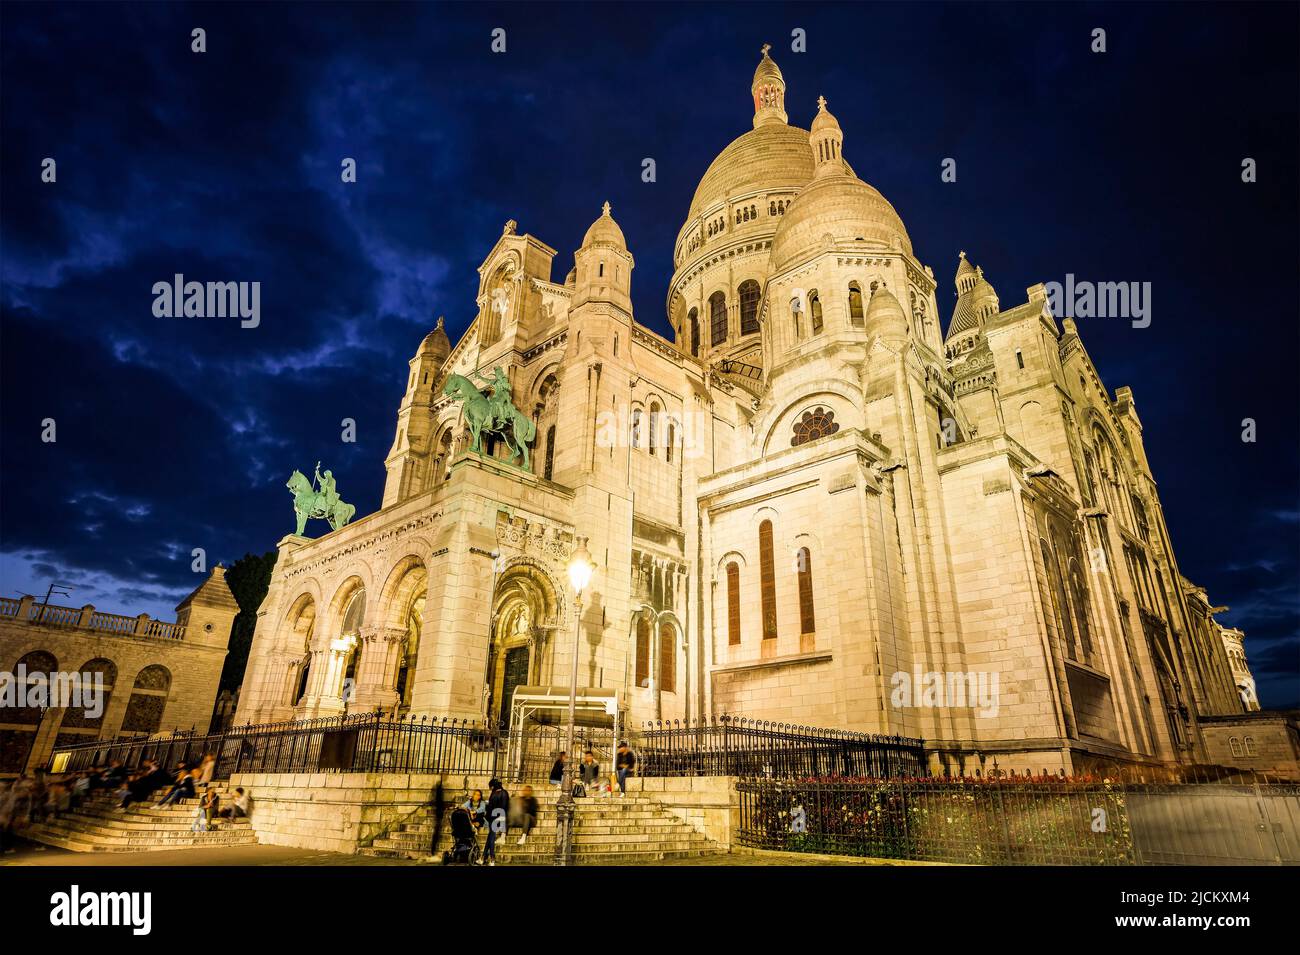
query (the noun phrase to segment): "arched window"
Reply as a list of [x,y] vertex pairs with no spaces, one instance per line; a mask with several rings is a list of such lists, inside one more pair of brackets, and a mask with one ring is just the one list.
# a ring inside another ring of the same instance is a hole
[[91,716],[84,706],[79,707],[71,706],[66,710],[60,729],[74,728],[101,729],[117,675],[117,667],[111,660],[98,658],[89,661],[80,668],[78,675],[83,693],[102,693],[98,707],[98,716]]
[[349,599],[343,617],[343,621],[339,636],[352,638],[354,642],[345,662],[344,677],[345,701],[348,687],[354,685],[359,671],[363,648],[360,631],[366,609],[366,596],[363,588],[358,587]]
[[555,448],[556,426],[552,424],[547,430],[543,477],[547,480],[551,480],[553,476],[554,454]]
[[805,412],[793,423],[793,433],[790,444],[793,448],[825,436],[838,432],[840,425],[834,419],[834,411],[823,407],[819,406]]
[[171,684],[170,672],[162,665],[152,665],[142,669],[136,678],[121,728],[123,732],[146,734],[156,733],[160,728]]
[[725,295],[720,291],[714,293],[709,300],[711,331],[711,346],[717,346],[723,344],[727,338],[727,320]]
[[634,408],[631,415],[630,440],[632,449],[636,449],[640,447],[641,424],[642,412],[640,408]]
[[691,355],[694,357],[699,357],[700,337],[700,329],[697,309],[692,308],[689,313],[688,317],[690,348]]
[[759,283],[751,279],[742,283],[738,290],[740,305],[740,334],[745,335],[759,332],[758,311],[761,294]]
[[1235,736],[1229,738],[1229,743],[1232,757],[1241,757],[1243,754],[1240,739]]
[[675,443],[676,439],[676,432],[675,423],[670,419],[667,426],[665,445],[665,458],[668,463],[672,463]]
[[815,619],[810,551],[805,547],[799,550],[797,557],[799,598],[802,635],[810,635],[815,633]]
[[666,692],[676,693],[676,651],[675,628],[670,622],[661,622],[659,630],[659,688]]
[[1252,757],[1256,755],[1255,742],[1252,736],[1245,736],[1243,741],[1244,743],[1244,755],[1248,757]]
[[[47,651],[39,650],[27,653],[17,661],[14,672],[16,681],[18,673],[25,673],[29,692],[25,694],[18,694],[17,703],[24,703],[32,699],[30,694],[31,688],[37,685],[43,685],[48,707],[51,674],[58,674],[58,663],[56,657]],[[37,726],[42,722],[44,711],[38,706],[5,707],[0,722],[14,724]]]
[[770,520],[765,520],[760,524],[759,533],[761,609],[762,613],[762,635],[764,639],[774,639],[777,635],[777,625],[775,591],[775,570],[773,540],[773,527]]
[[660,425],[660,406],[656,402],[651,404],[649,415],[649,454],[655,455],[658,439],[658,433]]
[[1088,619],[1088,604],[1086,586],[1077,560],[1072,557],[1069,562],[1070,584],[1070,590],[1076,625],[1085,661],[1091,656],[1092,648],[1090,630]]
[[818,292],[814,290],[809,295],[809,308],[811,316],[811,333],[814,335],[820,334],[823,329],[823,316],[822,307]]
[[864,309],[862,292],[858,283],[854,282],[849,285],[848,295],[850,322],[853,327],[862,327],[864,323]]
[[651,627],[649,619],[645,613],[638,616],[636,632],[635,655],[635,686],[644,688],[649,686],[650,641],[651,635]]
[[401,707],[406,708],[410,706],[411,696],[418,659],[418,654],[422,623],[422,617],[426,599],[426,595],[420,595],[412,604],[407,621],[407,634],[403,641],[395,687]]
[[728,645],[737,645],[741,644],[740,611],[740,577],[738,565],[734,562],[730,562],[726,567],[727,589],[727,595]]
[[441,471],[440,480],[445,481],[450,477],[453,442],[452,428],[448,428],[443,433],[440,440]]

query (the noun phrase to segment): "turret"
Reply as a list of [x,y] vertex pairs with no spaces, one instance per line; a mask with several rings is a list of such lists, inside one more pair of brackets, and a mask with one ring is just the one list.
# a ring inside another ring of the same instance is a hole
[[576,309],[587,302],[609,302],[630,316],[632,309],[630,294],[630,282],[634,261],[629,251],[622,231],[610,213],[610,204],[605,202],[602,214],[586,232],[581,248],[575,253],[575,291],[571,308]]
[[387,507],[406,499],[425,488],[434,421],[433,408],[438,374],[450,352],[450,343],[444,327],[444,319],[440,316],[434,329],[423,340],[409,363],[408,386],[400,406],[394,443],[386,460],[387,475],[382,506]]

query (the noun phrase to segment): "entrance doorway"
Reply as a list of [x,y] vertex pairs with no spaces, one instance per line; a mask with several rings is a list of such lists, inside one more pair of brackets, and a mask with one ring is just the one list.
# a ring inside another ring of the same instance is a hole
[[515,646],[507,649],[505,656],[503,682],[501,697],[501,718],[508,731],[511,718],[511,706],[516,687],[528,684],[529,673],[530,651],[529,646]]

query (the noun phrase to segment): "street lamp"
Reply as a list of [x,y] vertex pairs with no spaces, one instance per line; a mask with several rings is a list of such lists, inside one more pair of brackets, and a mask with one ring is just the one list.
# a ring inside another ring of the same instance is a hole
[[[581,639],[582,597],[591,580],[596,566],[587,550],[585,537],[580,537],[568,565],[569,578],[575,593],[575,638],[572,657],[567,719],[566,747],[571,762],[574,754],[576,696],[578,667]],[[563,779],[561,795],[557,803],[556,865],[569,865],[572,855],[572,843],[575,806],[572,789],[573,785],[573,773],[567,766]]]

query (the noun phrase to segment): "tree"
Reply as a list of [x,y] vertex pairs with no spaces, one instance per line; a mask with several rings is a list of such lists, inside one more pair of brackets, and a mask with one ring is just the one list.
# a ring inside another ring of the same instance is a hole
[[218,688],[235,691],[242,683],[255,629],[258,609],[266,596],[277,557],[276,550],[260,555],[246,554],[230,566],[226,573],[226,581],[240,608],[233,622],[227,655]]

